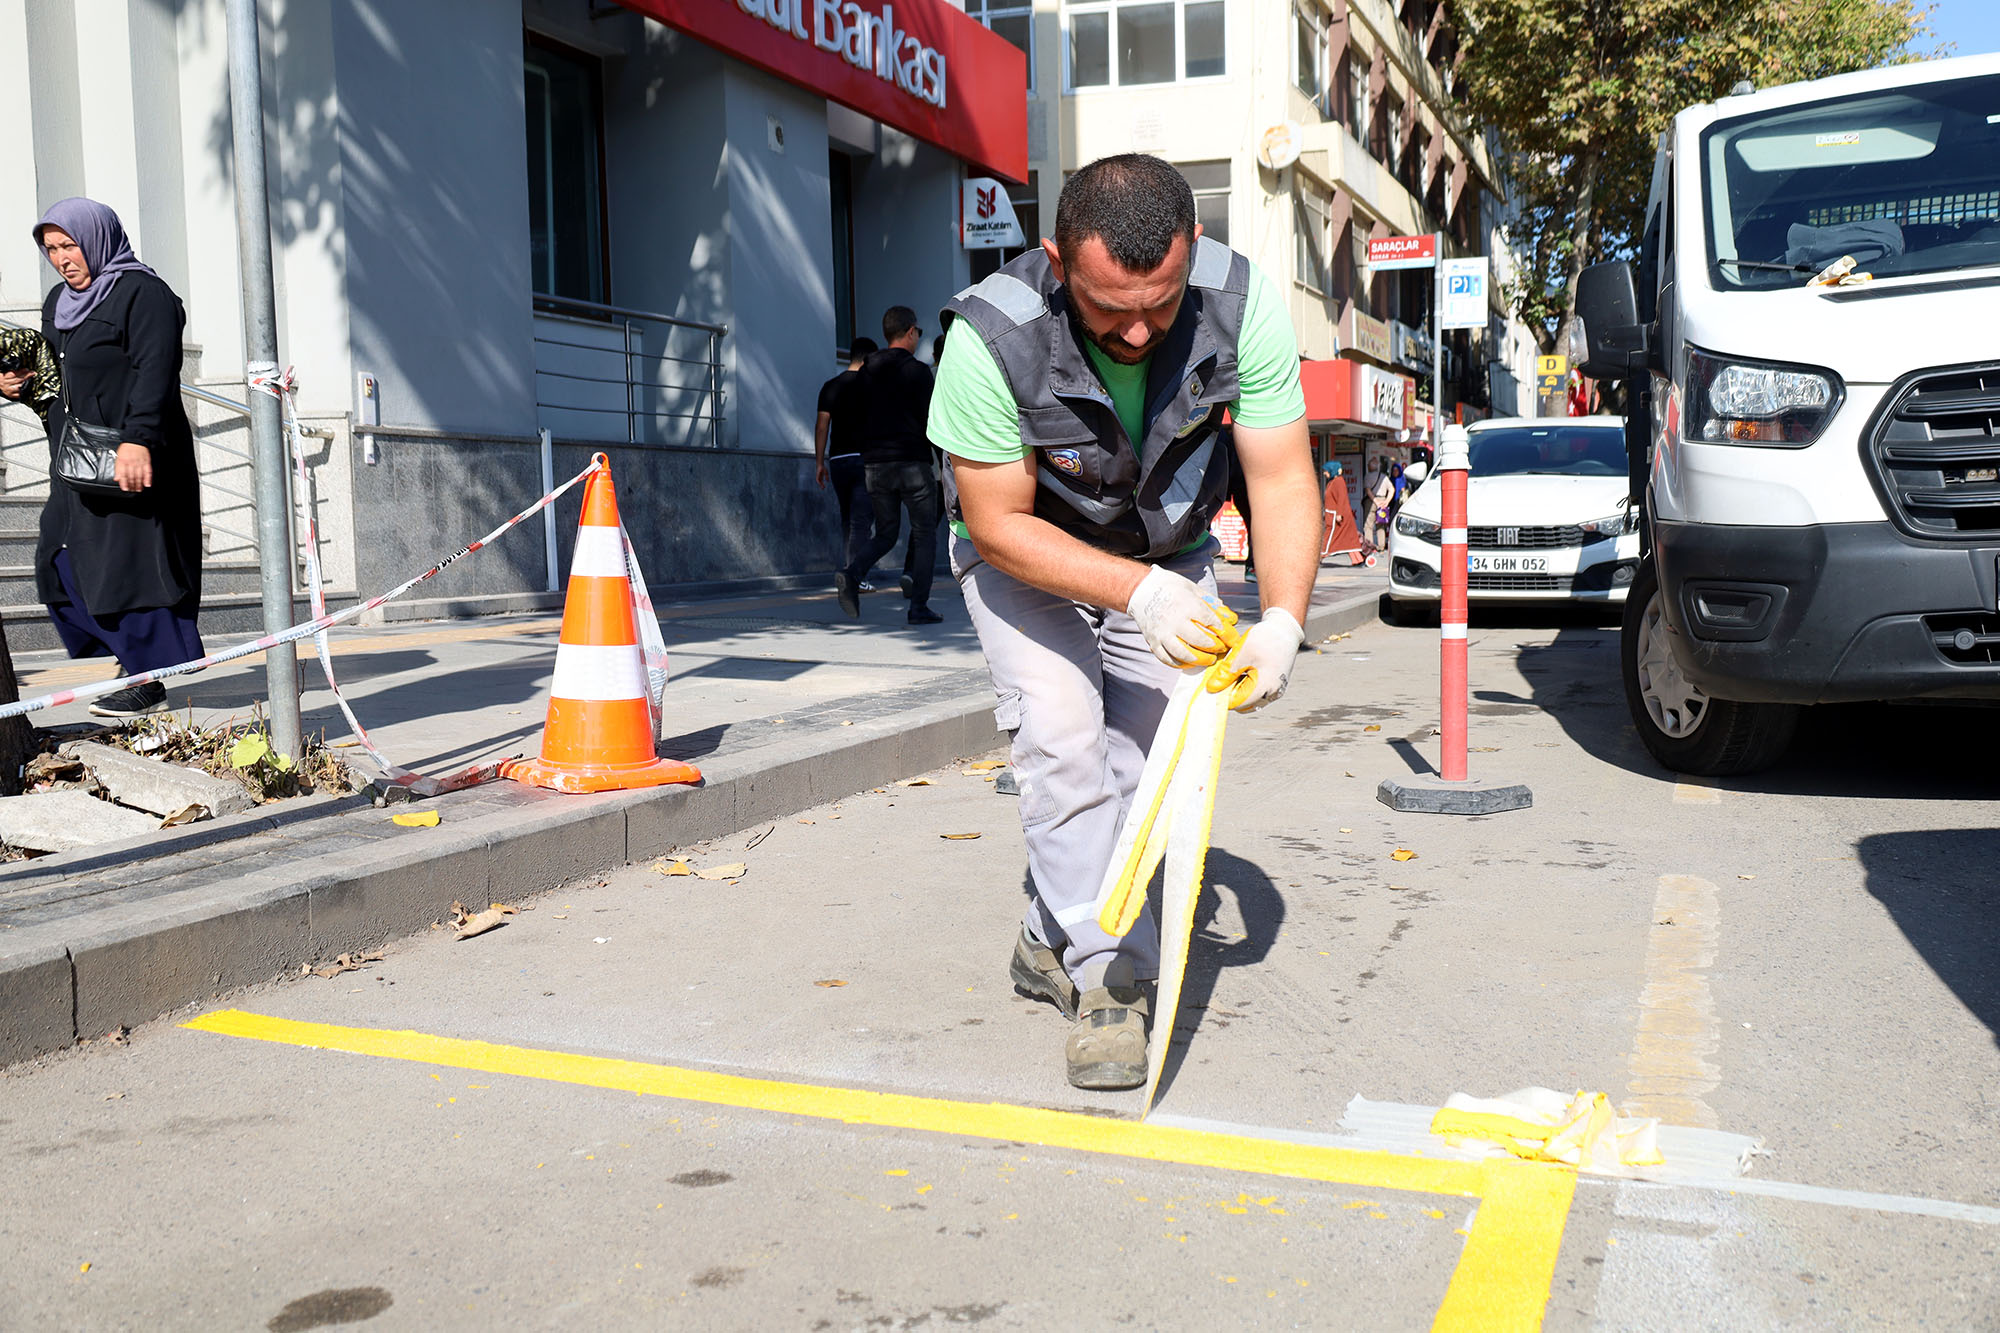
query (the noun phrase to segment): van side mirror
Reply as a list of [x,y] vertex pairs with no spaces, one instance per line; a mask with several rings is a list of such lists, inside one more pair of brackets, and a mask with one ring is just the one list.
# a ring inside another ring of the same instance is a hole
[[1579,276],[1577,315],[1583,326],[1586,352],[1577,369],[1595,379],[1624,379],[1647,368],[1650,349],[1650,328],[1640,320],[1632,265],[1621,260],[1588,265]]

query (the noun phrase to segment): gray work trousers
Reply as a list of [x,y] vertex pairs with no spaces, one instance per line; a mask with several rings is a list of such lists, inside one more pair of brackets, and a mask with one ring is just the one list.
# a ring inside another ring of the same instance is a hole
[[[1068,972],[1081,990],[1100,986],[1111,959],[1125,957],[1138,980],[1156,978],[1160,961],[1157,925],[1148,909],[1122,940],[1100,930],[1092,908],[1178,670],[1155,659],[1135,621],[1126,613],[1074,602],[1027,585],[984,562],[968,539],[953,534],[949,555],[999,699],[995,720],[1009,734],[1032,887],[1025,925],[1037,941],[1060,952]],[[1216,597],[1211,563],[1219,548],[1212,539],[1194,550],[1157,563],[1197,583],[1208,596]]]

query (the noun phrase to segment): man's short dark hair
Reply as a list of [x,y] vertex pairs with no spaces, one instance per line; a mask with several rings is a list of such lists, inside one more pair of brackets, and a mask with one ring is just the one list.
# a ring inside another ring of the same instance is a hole
[[874,339],[864,336],[855,336],[850,343],[850,358],[858,358],[870,355],[881,349]]
[[903,336],[910,330],[917,327],[916,314],[912,308],[902,305],[888,307],[883,316],[882,327],[885,340],[892,343]]
[[1177,236],[1193,243],[1196,217],[1191,187],[1172,164],[1151,155],[1131,153],[1098,159],[1072,174],[1062,187],[1057,208],[1054,239],[1065,264],[1070,263],[1082,244],[1093,236],[1102,240],[1112,259],[1129,272],[1150,272],[1162,265]]

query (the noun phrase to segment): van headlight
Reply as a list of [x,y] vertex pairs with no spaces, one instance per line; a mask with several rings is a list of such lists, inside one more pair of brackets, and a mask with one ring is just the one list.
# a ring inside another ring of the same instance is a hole
[[1637,531],[1639,526],[1639,516],[1635,507],[1628,507],[1605,517],[1581,523],[1577,526],[1588,536],[1600,538],[1612,537]]
[[1425,541],[1437,542],[1441,530],[1440,523],[1416,516],[1404,514],[1399,515],[1394,524],[1395,531],[1401,535]]
[[1751,445],[1804,446],[1815,442],[1833,416],[1845,394],[1841,382],[1832,372],[1808,367],[1740,361],[1690,350],[1687,435],[1694,440]]

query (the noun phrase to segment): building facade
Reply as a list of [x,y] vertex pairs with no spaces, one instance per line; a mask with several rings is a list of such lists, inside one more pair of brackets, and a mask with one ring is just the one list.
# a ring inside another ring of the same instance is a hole
[[[1484,135],[1468,123],[1451,95],[1459,37],[1449,0],[1051,0],[982,7],[972,0],[967,10],[1031,53],[1028,135],[1032,180],[1012,192],[1023,219],[1050,220],[1064,174],[1097,157],[1129,150],[1159,154],[1178,165],[1194,187],[1203,228],[1251,257],[1286,291],[1304,357],[1308,408],[1320,457],[1346,459],[1349,482],[1357,486],[1369,454],[1404,460],[1427,430],[1433,363],[1431,270],[1375,271],[1366,260],[1370,238],[1441,232],[1447,257],[1496,253],[1502,183]],[[1447,420],[1519,412],[1511,375],[1493,376],[1489,362],[1512,336],[1499,282],[1492,280],[1489,329],[1445,335],[1443,389]],[[1000,257],[989,252],[974,264],[982,272]]]
[[[1025,63],[1004,39],[939,0],[260,0],[263,89],[281,359],[297,368],[300,415],[309,427],[310,504],[335,593],[361,596],[400,581],[543,493],[543,431],[560,480],[601,450],[611,457],[626,523],[655,584],[691,585],[817,574],[839,550],[832,497],[815,487],[812,456],[816,393],[855,331],[874,333],[892,303],[931,315],[971,278],[957,213],[966,175],[1025,177]],[[0,316],[32,325],[54,277],[29,236],[43,207],[79,193],[117,208],[139,254],[181,294],[188,310],[184,376],[202,450],[210,561],[254,562],[244,418],[245,379],[223,0],[0,0],[0,93],[23,132],[15,169],[0,180]],[[489,610],[544,603],[551,580],[532,528],[441,574],[430,609]],[[8,492],[30,496],[46,485],[46,447],[24,409],[3,414]],[[556,522],[565,569],[577,495]]]

